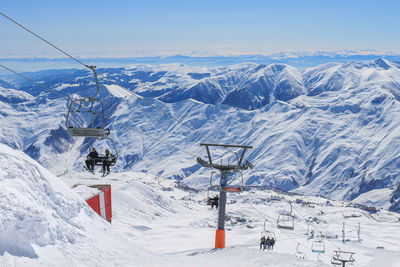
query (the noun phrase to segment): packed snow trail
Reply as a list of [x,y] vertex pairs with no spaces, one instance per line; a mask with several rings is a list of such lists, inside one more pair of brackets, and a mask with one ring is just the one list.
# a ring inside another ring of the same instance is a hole
[[[317,254],[310,252],[314,239],[307,239],[307,223],[304,218],[318,221],[309,230],[315,229],[316,234],[320,231],[332,239],[324,239],[327,252],[320,256],[323,263],[329,263],[334,250],[355,251],[356,265],[371,266],[381,254],[388,257],[387,266],[397,266],[400,256],[395,256],[400,250],[398,242],[400,235],[395,231],[400,225],[399,214],[384,211],[380,211],[373,215],[374,219],[368,213],[350,206],[346,202],[332,201],[317,197],[281,195],[272,191],[254,191],[228,195],[226,228],[227,232],[227,249],[220,252],[213,250],[217,217],[217,211],[205,205],[206,191],[185,191],[173,180],[164,179],[143,173],[125,172],[121,173],[111,173],[107,179],[90,176],[86,173],[77,173],[72,177],[61,178],[71,185],[75,183],[111,183],[113,188],[113,229],[132,239],[142,247],[150,248],[165,255],[176,256],[192,256],[192,265],[197,266],[199,258],[209,258],[208,264],[219,264],[223,266],[231,262],[231,253],[236,255],[237,265],[257,266],[257,264],[268,264],[275,261],[270,254],[277,256],[288,255],[280,259],[282,266],[294,266],[304,263],[300,259],[292,263],[284,261],[295,256],[297,243],[301,244],[300,249],[308,260],[317,260]],[[277,242],[273,252],[260,252],[258,248],[260,236],[265,218],[260,212],[270,219],[269,229],[277,235]],[[295,231],[280,230],[276,229],[276,219],[279,213],[286,210],[288,200],[292,201],[295,217]],[[349,241],[343,244],[340,236],[343,220],[346,224],[346,237]],[[361,222],[361,244],[357,240],[357,222]],[[249,253],[256,258],[252,261],[247,261]],[[213,259],[217,252],[221,259]],[[312,266],[312,262],[307,262],[305,266]],[[381,246],[385,249],[376,249]]]
[[[207,228],[200,232],[200,227],[184,224],[198,211],[190,209],[185,201],[175,200],[151,187],[156,183],[154,179],[141,182],[133,181],[132,176],[127,180],[115,178],[105,178],[109,181],[115,180],[115,223],[109,224],[88,207],[84,201],[62,181],[22,152],[14,150],[0,143],[0,163],[3,167],[0,171],[0,217],[0,265],[11,266],[161,266],[202,266],[212,264],[223,266],[249,266],[267,263],[276,266],[316,266],[315,262],[298,262],[294,256],[277,253],[262,253],[255,249],[236,247],[227,250],[215,251],[206,244],[204,249],[196,249],[183,234],[189,228],[193,228],[198,233],[212,232]],[[157,236],[141,234],[152,227],[161,234]],[[160,244],[168,244],[170,253],[163,253],[157,241],[161,240]],[[179,249],[183,246],[190,249],[185,254]],[[91,182],[99,183],[105,179],[94,178]],[[180,225],[175,222],[180,218],[184,219]],[[179,242],[178,249],[174,249],[175,241]],[[72,182],[72,179],[64,178],[67,182]],[[159,223],[170,222],[164,226]],[[204,215],[199,213],[197,219]],[[164,234],[172,230],[168,236]],[[159,218],[167,220],[161,222]]]
[[[128,172],[111,174],[103,179],[98,173],[94,176],[85,172],[70,174],[61,177],[66,184],[23,153],[0,144],[0,164],[5,167],[0,170],[0,212],[2,220],[0,226],[0,265],[17,266],[61,265],[72,266],[96,266],[101,265],[116,266],[206,266],[322,266],[328,263],[335,247],[356,252],[356,264],[364,266],[372,266],[379,261],[385,262],[385,266],[397,266],[400,261],[398,240],[399,214],[381,211],[374,215],[379,221],[374,220],[342,202],[331,201],[330,206],[326,206],[326,199],[302,196],[305,205],[296,200],[298,196],[283,196],[271,191],[257,191],[229,195],[227,209],[227,249],[213,250],[217,213],[204,204],[205,192],[184,191],[174,180],[164,180],[148,174]],[[333,247],[326,242],[327,252],[321,256],[322,263],[315,263],[316,255],[304,247],[311,247],[313,239],[308,240],[305,234],[308,225],[300,217],[296,218],[295,230],[290,232],[277,230],[272,224],[270,229],[276,233],[277,242],[273,252],[260,251],[258,247],[264,219],[254,207],[275,219],[279,212],[287,208],[286,202],[279,200],[283,197],[288,198],[305,217],[316,218],[321,222],[316,226],[326,234],[340,234],[343,214],[356,216],[344,220],[349,228],[348,237],[353,240],[343,245],[340,239],[332,239]],[[87,184],[107,183],[112,184],[113,224],[107,223],[89,208],[84,201],[69,187],[76,183]],[[352,227],[361,221],[363,243],[356,242]],[[305,245],[301,248],[309,261],[295,258],[296,243],[293,239]],[[377,250],[377,246],[384,248]]]

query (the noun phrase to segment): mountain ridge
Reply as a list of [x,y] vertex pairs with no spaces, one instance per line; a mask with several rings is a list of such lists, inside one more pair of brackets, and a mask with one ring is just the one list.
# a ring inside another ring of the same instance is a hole
[[[99,70],[110,78],[138,94],[146,96],[154,91],[161,92],[155,99],[146,98],[159,108],[157,110],[135,97],[116,98],[104,84],[101,88],[101,97],[105,97],[106,115],[119,123],[107,122],[112,129],[111,137],[117,141],[120,154],[116,169],[150,171],[162,176],[181,180],[192,187],[204,187],[208,182],[209,171],[200,167],[192,157],[184,152],[205,156],[198,144],[203,141],[223,143],[250,144],[255,147],[248,157],[258,168],[245,173],[245,184],[272,186],[282,190],[346,200],[361,201],[363,195],[385,188],[391,190],[391,194],[382,196],[374,202],[383,207],[399,211],[399,193],[400,180],[398,175],[400,159],[397,155],[400,150],[397,133],[400,128],[398,97],[400,93],[400,70],[397,63],[380,59],[366,62],[332,63],[310,68],[301,71],[284,64],[260,65],[249,63],[219,68],[194,68],[180,65],[142,66],[127,68]],[[68,140],[64,127],[65,105],[64,100],[49,98],[37,88],[15,83],[14,87],[26,92],[34,91],[33,95],[42,95],[38,100],[26,100],[21,103],[2,101],[2,133],[1,142],[22,149],[56,173],[64,173],[71,169],[81,169],[82,159],[91,145],[96,145],[101,152],[107,145],[99,141],[76,139]],[[64,94],[89,94],[93,87],[92,77],[87,72],[81,72],[74,76],[52,82],[45,80],[47,86]],[[188,125],[192,130],[179,124],[168,113]],[[151,139],[138,133],[135,129],[157,138]],[[40,123],[32,127],[28,122],[39,119]],[[164,96],[170,96],[169,101],[165,101]],[[194,92],[207,93],[198,96]],[[65,162],[62,167],[56,162]],[[205,87],[194,87],[200,83]],[[164,141],[176,147],[167,146]],[[12,121],[19,122],[18,127]]]

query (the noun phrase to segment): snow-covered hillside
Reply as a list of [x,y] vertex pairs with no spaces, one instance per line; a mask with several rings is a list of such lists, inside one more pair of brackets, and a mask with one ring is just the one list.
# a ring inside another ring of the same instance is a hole
[[[22,152],[13,150],[7,146],[0,144],[0,162],[2,166],[0,173],[0,184],[2,189],[0,193],[0,265],[11,266],[61,265],[78,266],[100,265],[104,262],[128,262],[128,260],[143,260],[146,256],[146,252],[139,247],[132,244],[123,239],[120,235],[116,234],[110,226],[88,207],[84,200],[79,197],[62,181]],[[126,259],[119,259],[119,253],[126,254]]]
[[0,193],[0,266],[159,266],[202,266],[212,264],[220,266],[258,266],[265,263],[271,266],[318,266],[316,262],[299,260],[289,252],[265,253],[257,249],[258,235],[256,230],[251,233],[255,243],[249,247],[233,246],[226,250],[216,251],[212,249],[213,230],[209,227],[214,224],[215,213],[208,210],[200,203],[193,201],[189,193],[178,188],[165,191],[166,186],[156,182],[154,177],[132,173],[121,174],[106,181],[112,185],[112,198],[114,214],[112,224],[108,223],[90,209],[88,205],[66,184],[85,183],[105,183],[104,179],[100,179],[77,174],[73,177],[63,176],[65,183],[22,152],[14,150],[0,143],[0,162],[3,166],[0,172],[0,184],[2,189]]
[[[268,185],[287,191],[354,201],[360,204],[372,205],[398,211],[400,206],[400,167],[399,122],[400,71],[399,64],[382,59],[372,61],[343,63],[332,63],[301,70],[282,64],[262,65],[250,63],[224,67],[209,68],[190,67],[176,64],[155,66],[134,66],[127,68],[98,70],[122,86],[145,97],[145,102],[133,96],[119,98],[118,89],[110,86],[110,82],[102,80],[101,96],[105,98],[106,116],[117,122],[107,121],[112,130],[111,137],[116,141],[120,157],[115,170],[131,170],[149,172],[160,177],[178,179],[193,187],[202,188],[207,185],[209,172],[198,165],[195,156],[205,157],[205,151],[199,146],[200,142],[247,144],[254,146],[248,158],[258,168],[243,174],[247,185]],[[23,150],[57,174],[67,174],[74,170],[80,170],[92,140],[73,139],[67,134],[64,124],[66,102],[53,94],[48,95],[42,89],[15,78],[6,80],[14,88],[7,88],[6,82],[1,89],[1,142]],[[36,80],[64,94],[90,95],[93,90],[93,80],[88,72],[70,70],[41,72],[33,74]],[[102,151],[111,144],[96,141],[95,145]],[[181,120],[188,128],[176,122],[174,118]],[[139,132],[146,134],[158,139],[153,139]]]
[[[112,173],[104,178],[97,174],[74,172],[58,178],[22,152],[0,144],[0,162],[4,167],[0,172],[0,214],[2,219],[0,225],[0,265],[13,266],[207,266],[328,266],[335,249],[355,252],[356,266],[375,266],[382,263],[386,266],[398,266],[400,262],[400,250],[398,230],[400,223],[400,214],[383,211],[371,213],[352,207],[348,203],[313,197],[283,195],[269,190],[254,190],[228,196],[226,227],[226,249],[213,249],[215,230],[217,223],[217,211],[205,205],[206,191],[191,190],[176,181],[141,173],[129,172]],[[104,183],[111,184],[113,217],[111,225],[90,209],[80,197],[69,187],[78,184],[85,185]],[[288,200],[293,203],[294,231],[277,229],[276,220],[279,214],[289,210]],[[273,251],[259,251],[259,240],[262,233],[275,236],[277,241]],[[320,233],[326,251],[319,256],[311,251]],[[342,226],[345,222],[345,243],[342,242]],[[296,258],[296,252],[301,254],[305,259]],[[314,237],[305,234],[311,231],[315,233]],[[263,232],[264,225],[269,232]]]

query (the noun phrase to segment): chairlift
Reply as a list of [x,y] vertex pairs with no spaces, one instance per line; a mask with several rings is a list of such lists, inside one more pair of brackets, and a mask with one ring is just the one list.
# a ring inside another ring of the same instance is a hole
[[356,253],[352,252],[345,251],[337,250],[339,251],[334,251],[334,254],[331,259],[331,264],[339,266],[354,266],[354,264],[355,260],[353,256]]
[[217,173],[213,171],[212,172],[210,178],[210,185],[207,189],[207,193],[206,202],[207,205],[212,205],[213,203],[214,197],[210,197],[210,191],[220,191],[220,186],[218,185],[213,184],[213,175]]
[[[227,185],[222,186],[221,190],[227,192],[235,192],[239,193],[243,192],[244,185],[243,180],[243,175],[240,171],[236,170],[233,177]],[[237,181],[238,174],[239,172],[240,177],[239,184],[234,184],[231,182]]]
[[296,248],[296,252],[295,255],[298,259],[302,259],[305,260],[306,258],[306,257],[305,253],[301,252],[299,249],[299,247],[300,243],[298,243]]
[[331,264],[333,265],[342,266],[342,263],[334,254],[331,258]]
[[[71,136],[76,137],[90,137],[94,138],[105,139],[110,133],[109,129],[105,127],[104,107],[102,100],[96,98],[99,94],[99,87],[97,74],[95,70],[95,66],[88,66],[92,71],[95,77],[96,93],[94,96],[82,98],[79,98],[71,100],[66,117],[66,128]],[[84,123],[82,123],[82,119],[90,119],[90,123],[87,125]],[[85,116],[82,118],[81,116]]]
[[291,202],[288,202],[290,206],[290,212],[287,212],[279,214],[277,221],[277,228],[289,230],[294,230],[294,217],[292,214],[292,206]]
[[262,230],[260,238],[264,237],[263,236],[267,237],[270,236],[272,238],[273,237],[275,241],[275,243],[277,239],[275,233],[273,231],[269,230],[266,224],[268,221],[269,220],[265,220],[264,223],[263,230]]
[[325,253],[325,245],[323,241],[321,240],[317,240],[313,241],[311,249],[313,253]]
[[321,254],[325,253],[325,244],[323,240],[322,239],[322,233],[320,233],[319,240],[314,240],[311,247],[312,252],[315,253]]
[[314,222],[312,221],[308,221],[307,224],[307,231],[306,235],[308,236],[308,239],[313,239],[314,237],[314,230],[311,229],[310,231],[310,225]]
[[[115,166],[117,160],[119,155],[114,142],[112,139],[107,137],[108,138],[102,139],[104,140],[108,140],[110,143],[112,145],[107,147],[113,147],[111,148],[105,148],[111,150],[110,153],[112,156],[110,163],[110,166]],[[102,166],[105,159],[107,158],[104,156],[100,156],[98,157],[93,159],[95,164],[95,166]],[[91,146],[90,150],[90,152],[92,148]]]

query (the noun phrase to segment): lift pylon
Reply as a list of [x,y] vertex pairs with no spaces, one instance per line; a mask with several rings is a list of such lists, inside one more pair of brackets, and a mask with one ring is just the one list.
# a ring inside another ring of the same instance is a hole
[[[253,169],[253,165],[247,160],[243,162],[245,153],[247,149],[252,149],[252,146],[233,145],[221,144],[211,144],[201,143],[200,146],[205,146],[208,158],[208,161],[198,157],[196,161],[204,167],[212,168],[217,170],[221,172],[220,181],[220,194],[219,199],[218,222],[218,227],[216,231],[215,248],[225,248],[225,228],[224,228],[226,208],[226,196],[227,192],[241,192],[243,189],[243,185],[237,186],[229,185],[228,180],[229,174],[235,172],[242,170],[246,170],[249,168]],[[212,156],[210,151],[210,147],[221,147],[226,149],[233,148],[237,148],[242,150],[240,154],[236,154],[236,160],[232,163],[222,164],[222,159],[220,164],[216,163],[216,161],[213,161]]]

